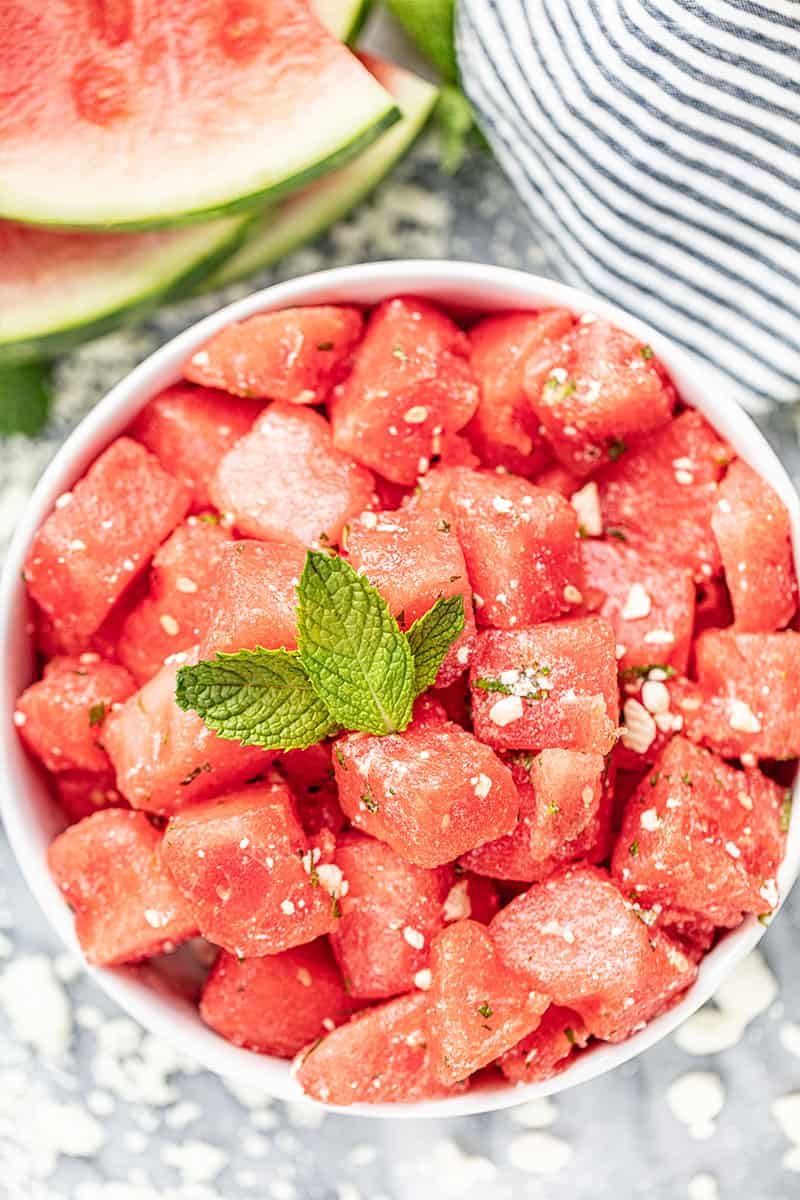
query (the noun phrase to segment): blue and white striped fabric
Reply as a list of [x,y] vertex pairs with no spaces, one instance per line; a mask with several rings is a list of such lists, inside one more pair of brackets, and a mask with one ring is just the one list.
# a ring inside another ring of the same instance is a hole
[[553,273],[626,307],[726,373],[752,409],[773,401],[800,400],[800,0],[458,0],[458,48],[463,84],[496,155],[526,202],[545,240]]

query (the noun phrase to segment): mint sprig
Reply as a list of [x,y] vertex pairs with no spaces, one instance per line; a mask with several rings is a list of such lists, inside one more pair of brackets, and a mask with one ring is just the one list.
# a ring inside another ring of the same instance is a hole
[[318,551],[308,551],[298,590],[298,651],[256,649],[216,655],[216,659],[182,667],[177,674],[176,701],[183,710],[194,710],[218,736],[271,749],[306,748],[343,728],[379,734],[401,731],[410,723],[415,696],[432,684],[451,644],[464,628],[463,596],[439,600],[403,634],[380,593],[343,559]]

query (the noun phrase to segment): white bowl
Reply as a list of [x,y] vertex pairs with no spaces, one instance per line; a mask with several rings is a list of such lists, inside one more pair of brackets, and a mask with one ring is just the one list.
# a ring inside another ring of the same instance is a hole
[[[16,697],[33,678],[33,651],[26,630],[27,611],[21,569],[32,537],[59,494],[68,489],[105,445],[124,430],[148,398],[179,378],[182,364],[208,337],[231,322],[259,312],[297,304],[344,303],[372,305],[393,294],[417,294],[466,315],[555,304],[604,316],[653,346],[686,401],[700,410],[746,461],[771,482],[790,512],[796,559],[800,563],[800,501],[782,465],[752,421],[733,402],[718,377],[650,327],[610,304],[550,280],[512,270],[470,263],[411,261],[361,265],[322,272],[264,289],[209,316],[162,347],[117,385],[74,431],[44,473],[14,534],[0,588],[0,660],[4,665],[0,697],[0,768],[3,782],[0,810],[13,848],[29,886],[64,942],[77,951],[71,915],[47,871],[46,848],[63,823],[41,773],[22,749],[11,722]],[[188,989],[180,953],[153,966],[89,970],[98,984],[141,1024],[211,1071],[259,1087],[277,1098],[297,1100],[302,1096],[286,1062],[237,1048],[203,1025]],[[621,1045],[601,1044],[577,1058],[565,1071],[546,1082],[515,1087],[498,1082],[451,1098],[406,1105],[358,1105],[338,1111],[377,1117],[455,1116],[498,1109],[563,1090],[595,1077],[631,1059],[671,1032],[711,996],[722,980],[762,937],[765,928],[753,917],[725,936],[702,962],[697,981],[678,1004]],[[795,804],[785,859],[779,872],[780,895],[784,899],[800,867],[800,804]]]

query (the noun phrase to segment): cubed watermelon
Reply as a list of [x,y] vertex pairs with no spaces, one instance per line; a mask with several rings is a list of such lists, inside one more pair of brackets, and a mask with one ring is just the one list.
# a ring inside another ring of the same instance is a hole
[[679,672],[685,672],[688,663],[695,604],[695,590],[691,571],[681,566],[674,566],[639,553],[620,542],[588,539],[581,544],[588,592],[596,590],[603,599],[595,609],[610,622],[616,635],[618,664],[623,674],[649,666],[669,666]]
[[209,483],[222,457],[248,432],[264,405],[259,401],[234,397],[222,391],[179,383],[165,389],[148,402],[131,425],[129,434],[156,455],[166,470],[183,482],[192,494],[192,508],[199,513],[210,506]]
[[561,465],[557,463],[553,463],[542,470],[536,475],[533,481],[536,485],[549,491],[554,491],[568,499],[572,497],[574,493],[581,490],[584,485],[584,481]]
[[94,965],[106,966],[141,960],[167,951],[197,933],[197,922],[165,867],[162,857],[162,836],[145,814],[115,808],[98,812],[73,825],[55,839],[48,850],[48,865],[55,881],[75,915],[76,934],[86,959]]
[[149,577],[149,591],[127,617],[122,627],[117,650],[119,658],[140,685],[151,678],[171,655],[188,650],[200,641],[217,606],[215,592],[223,549],[231,542],[230,532],[216,522],[208,522],[191,515],[155,553]]
[[356,733],[339,738],[333,756],[341,806],[353,825],[386,842],[404,858],[422,867],[437,867],[484,842],[509,832],[516,823],[519,800],[510,772],[493,751],[458,726],[411,726],[402,734],[380,736]]
[[242,747],[239,743],[217,737],[196,713],[180,709],[174,699],[178,664],[167,664],[119,709],[112,713],[104,728],[103,741],[116,772],[119,790],[135,808],[168,815],[222,792],[242,785],[266,769],[274,756],[257,746]]
[[123,667],[102,660],[93,651],[79,655],[54,658],[45,668],[44,677],[26,689],[17,700],[14,722],[26,746],[53,772],[77,769],[92,772],[102,772],[108,769],[110,762],[103,746],[106,718],[135,691],[135,682]]
[[742,632],[774,631],[788,624],[797,606],[797,588],[791,543],[791,531],[788,511],[774,490],[742,460],[732,463],[720,485],[711,523],[718,544],[735,617],[735,627]]
[[154,552],[187,512],[191,498],[188,489],[163,470],[157,458],[132,439],[121,436],[106,449],[70,491],[62,494],[53,511],[35,533],[23,572],[31,596],[47,614],[62,648],[69,652],[85,649],[119,597],[147,565]]
[[693,640],[707,628],[725,628],[733,624],[733,611],[729,592],[724,577],[720,576],[696,584],[695,618],[693,630]]
[[613,759],[619,770],[642,773],[653,763],[673,734],[683,729],[685,721],[683,706],[685,702],[691,703],[697,692],[696,685],[684,676],[672,675],[670,667],[646,666],[640,669],[630,669],[623,678],[622,689],[623,702],[620,740],[613,750]]
[[441,598],[462,595],[464,604],[464,630],[448,651],[437,678],[436,686],[447,686],[463,673],[471,659],[475,641],[475,622],[471,588],[463,553],[451,523],[442,512],[431,510],[403,510],[383,513],[366,512],[353,523],[347,539],[348,556],[352,566],[378,589],[403,628],[407,629]]
[[295,800],[301,824],[307,835],[314,836],[327,829],[336,834],[346,825],[346,819],[339,804],[338,793],[333,771],[331,745],[325,741],[302,750],[298,749],[282,754],[274,763],[285,776]]
[[61,771],[55,776],[53,781],[58,801],[70,824],[80,821],[98,811],[109,808],[129,807],[117,788],[114,773],[110,769],[98,772],[79,770]]
[[619,328],[595,317],[583,318],[559,341],[542,343],[526,359],[525,386],[532,408],[558,458],[568,469],[581,476],[593,472],[603,461],[614,460],[625,449],[625,440],[658,428],[670,418],[676,396],[664,369],[650,347]]
[[324,938],[270,956],[241,959],[225,951],[221,952],[204,987],[200,1003],[200,1013],[206,1024],[232,1043],[262,1053],[290,1059],[305,1045],[346,1020],[361,1005],[347,994],[340,972]]
[[588,617],[514,630],[488,630],[480,633],[470,676],[473,720],[477,737],[497,749],[527,749],[560,748],[607,754],[616,740],[619,707],[614,632],[610,624],[602,618]]
[[364,999],[380,999],[410,991],[417,985],[416,977],[428,967],[431,939],[445,926],[444,905],[455,878],[451,867],[427,869],[410,864],[384,843],[358,833],[342,835],[337,843],[336,862],[347,882],[347,890],[341,901],[341,918],[331,936],[331,945],[351,994]]
[[701,742],[724,757],[750,756],[784,760],[800,756],[800,722],[797,715],[800,710],[800,632],[790,630],[774,633],[739,633],[733,630],[706,630],[695,644],[696,671],[699,687],[679,701],[686,733],[694,741]]
[[589,1035],[579,1014],[573,1010],[556,1005],[550,1005],[544,1014],[537,1028],[500,1057],[498,1064],[504,1075],[514,1084],[520,1084],[545,1081],[567,1067],[575,1052],[586,1045]]
[[712,753],[678,736],[672,738],[627,804],[613,858],[612,873],[625,893],[634,895],[655,923],[664,909],[704,918],[718,926],[737,926],[746,912],[760,913],[775,906],[778,894],[775,875],[783,854],[782,815],[785,790],[756,770],[742,772],[733,768]]
[[719,550],[711,528],[711,519],[717,497],[717,484],[733,454],[698,411],[686,410],[665,426],[620,453],[617,461],[603,470],[597,478],[606,533],[664,562],[690,569],[697,580],[702,581],[718,573],[721,566]]
[[245,320],[227,325],[191,356],[184,368],[185,376],[195,383],[223,389],[235,395],[300,404],[318,404],[325,400],[331,388],[346,370],[349,358],[362,333],[363,317],[358,309],[346,306],[308,306],[258,314]]
[[496,315],[480,320],[469,332],[471,351],[470,359],[481,393],[478,408],[465,430],[484,467],[501,466],[518,475],[532,477],[551,460],[551,450],[542,436],[539,420],[533,413],[523,386],[527,358],[565,335],[575,322],[573,314],[564,309],[547,309],[537,313],[524,312]]
[[163,853],[165,862],[194,914],[203,937],[239,956],[276,954],[329,933],[336,922],[339,871],[330,862],[324,862],[308,841],[298,821],[293,799],[284,780],[273,774],[264,783],[255,783],[183,812],[171,819],[164,836]]
[[566,615],[582,603],[584,583],[576,512],[562,496],[541,489],[517,476],[464,469],[443,469],[434,488],[423,489],[414,507],[427,508],[438,503],[452,522],[460,542],[475,595],[477,623],[507,629]]
[[281,403],[271,404],[249,432],[222,460],[209,488],[216,507],[245,535],[270,541],[319,545],[339,542],[344,525],[355,515],[370,505],[374,484],[371,473],[332,444],[330,426],[324,417],[312,409]]
[[355,353],[352,371],[334,395],[331,418],[335,446],[397,484],[413,484],[418,476],[426,472],[434,456],[441,454],[442,438],[463,428],[476,410],[480,393],[469,363],[469,342],[466,335],[443,313],[427,301],[406,297],[384,301],[371,313],[364,338]]
[[531,987],[550,996],[555,1003],[576,1009],[593,1035],[609,1041],[621,1041],[650,1019],[667,1008],[694,980],[697,968],[665,934],[647,926],[611,880],[607,872],[599,867],[575,866],[553,875],[516,898],[494,918],[489,928],[501,958],[510,968],[526,974]]
[[549,1002],[547,997],[531,989],[525,976],[511,970],[500,961],[491,939],[484,926],[474,921],[462,920],[451,925],[435,937],[431,949],[431,978],[428,1019],[431,1056],[436,1073],[444,1083],[455,1083],[487,1065],[517,1043],[537,1026]]
[[304,1092],[316,1100],[332,1105],[345,1106],[355,1103],[413,1102],[446,1096],[452,1090],[439,1081],[434,1070],[429,1043],[426,995],[416,992],[405,996],[398,997],[359,1013],[346,1023],[300,1052],[295,1061],[295,1074]]
[[201,657],[208,657],[215,652],[231,653],[243,648],[292,649],[296,646],[296,626],[297,588],[305,559],[305,552],[297,545],[243,539],[226,546],[219,559],[211,602],[213,611],[200,647]]

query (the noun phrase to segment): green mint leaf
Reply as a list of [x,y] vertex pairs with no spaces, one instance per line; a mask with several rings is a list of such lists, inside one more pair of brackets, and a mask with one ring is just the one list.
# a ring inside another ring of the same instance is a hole
[[411,718],[414,695],[414,666],[411,649],[380,593],[345,560],[310,549],[298,587],[298,647],[302,665],[316,693],[339,726],[380,735],[405,729]]
[[449,174],[455,174],[461,166],[467,151],[467,141],[474,124],[474,115],[471,105],[458,86],[444,86],[441,90],[434,111],[433,118],[437,130],[442,168]]
[[422,616],[412,624],[406,635],[414,660],[414,689],[416,696],[433,685],[449,648],[464,630],[464,605],[463,596],[457,595],[449,598],[441,598]]
[[222,738],[239,741],[244,745],[260,745],[267,749],[303,749],[318,742],[337,728],[329,712],[312,687],[297,654],[284,650],[241,650],[232,654],[218,654],[216,659],[182,667],[177,674],[176,700],[181,709],[197,711],[207,726]]
[[384,0],[384,4],[426,57],[438,70],[446,82],[455,82],[458,76],[455,48],[454,20],[455,0]]
[[50,404],[50,364],[35,362],[7,365],[0,367],[0,436],[19,434],[33,436],[39,432],[46,423]]
[[104,721],[106,714],[106,705],[104,700],[90,706],[88,717],[90,728],[100,724]]

